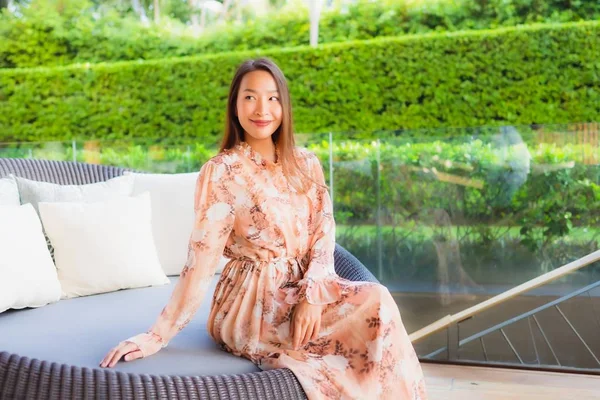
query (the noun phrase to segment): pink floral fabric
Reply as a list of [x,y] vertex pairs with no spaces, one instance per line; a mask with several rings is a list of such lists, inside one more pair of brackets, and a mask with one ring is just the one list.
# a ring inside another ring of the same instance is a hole
[[[224,268],[214,292],[207,327],[211,336],[224,350],[249,359],[263,369],[290,368],[298,378],[310,400],[331,399],[426,399],[424,381],[419,362],[403,325],[398,309],[388,290],[380,284],[347,281],[334,272],[335,226],[329,194],[326,189],[314,185],[308,193],[300,196],[288,182],[279,163],[265,160],[246,143],[242,143],[216,156],[203,165],[198,180],[195,198],[196,220],[190,239],[188,259],[170,300],[145,339],[155,346],[164,346],[189,323],[204,297],[222,253],[232,259]],[[310,303],[323,305],[321,331],[317,339],[298,350],[293,350],[290,326],[294,305],[305,299]],[[296,154],[299,164],[316,181],[324,184],[323,170],[316,155],[298,147]]]

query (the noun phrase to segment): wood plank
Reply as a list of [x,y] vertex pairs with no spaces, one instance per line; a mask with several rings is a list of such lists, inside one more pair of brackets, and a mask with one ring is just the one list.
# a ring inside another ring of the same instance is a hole
[[600,376],[538,371],[516,370],[486,367],[478,367],[422,363],[430,400],[477,400],[481,399],[490,400],[510,400],[514,399],[541,400],[591,400],[600,398]]

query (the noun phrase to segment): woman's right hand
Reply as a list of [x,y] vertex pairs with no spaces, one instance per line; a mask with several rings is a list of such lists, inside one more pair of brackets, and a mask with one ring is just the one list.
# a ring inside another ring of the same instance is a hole
[[165,346],[163,339],[158,335],[152,332],[149,332],[136,335],[120,343],[109,352],[100,363],[101,368],[111,368],[115,366],[123,356],[125,361],[130,361],[141,358],[147,357],[156,353]]

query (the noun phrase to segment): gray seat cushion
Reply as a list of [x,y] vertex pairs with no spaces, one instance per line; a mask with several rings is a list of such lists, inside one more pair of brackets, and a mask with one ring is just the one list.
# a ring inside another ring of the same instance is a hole
[[[154,322],[168,301],[178,277],[170,277],[171,284],[157,287],[123,290],[115,292],[60,301],[37,309],[10,310],[0,314],[0,351],[5,351],[32,358],[82,367],[98,368],[99,363],[108,351],[122,340],[147,330]],[[222,351],[207,333],[206,324],[213,292],[218,276],[216,276],[201,307],[192,322],[171,341],[168,347],[153,356],[131,362],[119,362],[114,370],[142,374],[191,376],[200,375],[238,374],[259,371],[258,367],[249,361]]]

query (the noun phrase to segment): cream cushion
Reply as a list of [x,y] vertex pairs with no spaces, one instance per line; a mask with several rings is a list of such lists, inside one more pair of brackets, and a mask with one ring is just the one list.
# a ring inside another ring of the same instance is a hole
[[152,234],[150,194],[144,193],[139,196],[116,198],[101,202],[86,203],[82,202],[39,202],[40,215],[47,234],[54,248],[55,263],[62,288],[62,298],[70,298],[125,289],[166,284],[169,282],[161,268]]
[[[153,234],[160,262],[164,272],[169,276],[179,275],[187,260],[189,239],[193,228],[195,215],[194,210],[194,194],[199,172],[192,173],[160,174],[126,173],[135,177],[133,184],[133,195],[149,192],[152,205],[152,218]],[[222,256],[217,269],[217,273],[221,272],[224,266],[229,260]]]
[[55,267],[46,244],[40,220],[31,204],[6,206],[0,205],[0,312],[13,308],[40,307],[60,300],[61,290]]
[[0,205],[20,205],[20,201],[18,187],[15,178],[11,176],[0,179]]

